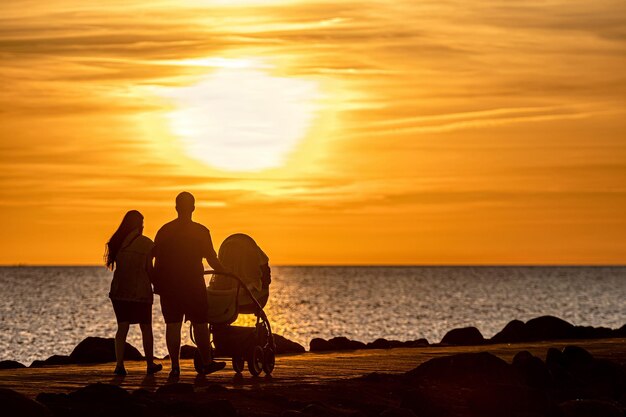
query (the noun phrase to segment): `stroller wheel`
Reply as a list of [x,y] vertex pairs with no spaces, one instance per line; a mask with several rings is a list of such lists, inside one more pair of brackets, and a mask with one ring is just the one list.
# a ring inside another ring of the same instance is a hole
[[271,348],[265,348],[264,351],[263,370],[265,374],[270,375],[274,369],[275,365],[275,353],[273,349]]
[[264,353],[262,347],[257,345],[253,348],[248,361],[248,369],[250,373],[254,376],[258,376],[263,369]]
[[232,366],[234,371],[239,374],[240,373],[244,370],[245,362],[243,357],[239,356],[236,356],[232,358]]

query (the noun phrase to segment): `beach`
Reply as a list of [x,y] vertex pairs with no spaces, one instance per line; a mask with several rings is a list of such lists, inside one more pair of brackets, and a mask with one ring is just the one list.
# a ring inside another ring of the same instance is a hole
[[[421,417],[536,416],[622,416],[626,407],[626,337],[504,343],[487,342],[469,346],[438,344],[413,348],[363,349],[277,355],[275,371],[269,376],[252,377],[247,370],[237,375],[230,367],[207,376],[197,376],[191,359],[183,359],[181,378],[168,378],[168,361],[164,359],[164,372],[146,377],[144,361],[127,361],[128,376],[113,377],[114,363],[58,365],[0,370],[0,386],[5,407],[14,404],[38,406],[25,414],[19,409],[19,415],[38,415],[71,416],[89,412],[94,415],[193,416],[209,415],[220,416],[414,416]],[[7,397],[7,389],[22,395],[23,404]]]

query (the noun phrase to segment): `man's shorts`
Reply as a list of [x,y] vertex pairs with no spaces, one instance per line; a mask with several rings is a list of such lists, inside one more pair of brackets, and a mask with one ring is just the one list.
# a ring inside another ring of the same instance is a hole
[[193,323],[208,323],[209,319],[208,308],[208,300],[205,290],[200,292],[195,292],[189,296],[185,297],[170,296],[160,295],[160,301],[162,313],[166,323],[181,323],[189,319]]

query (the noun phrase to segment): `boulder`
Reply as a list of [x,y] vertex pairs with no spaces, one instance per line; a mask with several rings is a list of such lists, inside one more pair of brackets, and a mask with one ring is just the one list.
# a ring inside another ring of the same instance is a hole
[[335,337],[328,340],[333,346],[334,350],[354,350],[363,349],[367,346],[363,342],[352,340],[345,337]]
[[310,351],[314,352],[315,351],[329,351],[334,350],[334,348],[332,344],[328,341],[324,339],[320,338],[315,338],[310,341]]
[[[69,357],[71,363],[83,364],[84,363],[98,363],[113,362],[116,360],[115,355],[114,338],[88,337],[76,346]],[[124,357],[125,360],[142,360],[143,358],[140,352],[134,347],[127,342],[125,346]]]
[[2,360],[4,361],[0,361],[0,370],[5,369],[15,369],[23,368],[27,367],[23,364],[19,362],[11,360]]
[[581,326],[575,326],[572,334],[574,339],[596,339],[618,337],[617,331],[609,328],[603,327]]
[[0,388],[0,403],[2,407],[2,415],[10,416],[29,417],[45,417],[53,415],[48,408],[38,402],[34,401],[19,393],[7,388]]
[[391,342],[383,338],[380,338],[375,340],[372,342],[366,344],[367,348],[372,349],[387,349],[391,348]]
[[36,360],[29,366],[32,368],[37,368],[45,366],[54,365],[64,365],[72,363],[72,361],[69,356],[63,355],[54,355],[44,360]]
[[412,348],[419,347],[425,347],[429,346],[429,344],[428,340],[424,338],[420,338],[420,339],[403,342],[402,345],[404,347],[408,347]]
[[[443,417],[458,414],[458,410],[468,410],[462,415],[483,417],[524,416],[548,416],[552,405],[545,391],[528,385],[517,369],[498,357],[486,352],[479,353],[466,353],[432,359],[405,374],[408,385],[417,388],[406,392],[401,401],[401,406],[413,410],[418,416],[433,417]],[[518,357],[518,362],[522,362],[533,357],[523,354]]]
[[202,416],[236,417],[239,415],[231,402],[225,399],[216,399],[218,400],[213,400],[194,404],[193,410],[193,414],[199,417]]
[[594,360],[593,356],[588,351],[581,347],[577,346],[570,345],[563,348],[562,354],[562,358],[564,365],[568,368],[578,368],[578,369],[590,366]]
[[69,414],[69,410],[71,409],[71,403],[69,395],[60,393],[41,393],[37,395],[36,400],[40,403],[44,405],[56,416],[61,416]]
[[274,341],[276,345],[276,354],[297,353],[301,353],[305,352],[305,348],[301,345],[286,338],[280,335],[274,334]]
[[174,383],[170,384],[166,384],[158,388],[156,392],[156,396],[166,396],[186,394],[190,394],[194,393],[194,388],[193,384],[187,383]]
[[441,342],[442,344],[462,346],[474,345],[478,345],[483,344],[485,340],[483,336],[480,332],[476,327],[467,327],[463,328],[459,328],[451,330],[447,332]]
[[472,387],[478,384],[521,384],[521,380],[511,365],[495,355],[485,352],[478,353],[464,353],[431,359],[405,374],[408,379],[413,382],[455,385]]
[[546,364],[551,372],[558,372],[565,369],[565,361],[562,353],[559,349],[551,347],[553,348],[549,348],[546,354]]
[[296,410],[284,410],[280,415],[280,417],[303,417],[307,415],[297,410]]
[[311,340],[310,345],[310,351],[332,351],[351,350],[364,349],[368,346],[363,342],[351,340],[345,337],[335,337],[328,340],[320,338],[315,338]]
[[533,356],[529,351],[521,351],[514,356],[512,364],[518,374],[527,386],[542,389],[546,389],[551,385],[552,381],[550,373],[545,363],[540,358]]
[[415,413],[411,410],[407,408],[398,407],[394,407],[383,411],[383,412],[379,414],[379,417],[417,417]]
[[110,404],[125,400],[126,400],[130,397],[130,393],[124,389],[116,385],[101,383],[97,383],[93,384],[90,384],[75,391],[69,394],[69,397],[72,402],[77,402],[93,404],[94,403],[106,403]]
[[528,338],[527,341],[542,341],[547,340],[570,339],[576,338],[575,327],[569,322],[553,316],[542,316],[530,320],[526,322],[525,327],[528,334]]
[[526,328],[525,323],[519,320],[512,320],[499,332],[490,339],[492,343],[515,343],[522,342],[528,340],[528,333]]
[[452,415],[446,408],[447,404],[439,399],[436,393],[441,393],[443,389],[439,388],[425,386],[421,386],[416,389],[400,393],[401,399],[400,406],[401,408],[410,410],[420,417],[444,417]]
[[620,409],[619,405],[613,402],[600,400],[580,399],[565,401],[559,405],[559,409],[561,417],[623,417],[624,413]]

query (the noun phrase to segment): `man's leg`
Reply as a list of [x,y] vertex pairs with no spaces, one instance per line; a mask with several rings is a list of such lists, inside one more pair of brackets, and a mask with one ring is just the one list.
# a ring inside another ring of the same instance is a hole
[[180,355],[181,333],[182,322],[175,323],[166,323],[166,341],[168,352],[170,356],[171,364],[171,369],[180,369],[179,357]]
[[143,345],[145,358],[148,365],[152,364],[154,359],[153,348],[153,338],[152,323],[140,323],[140,329],[141,329]]
[[195,340],[202,359],[203,364],[209,364],[212,360],[212,356],[210,342],[208,323],[193,323],[193,327]]

